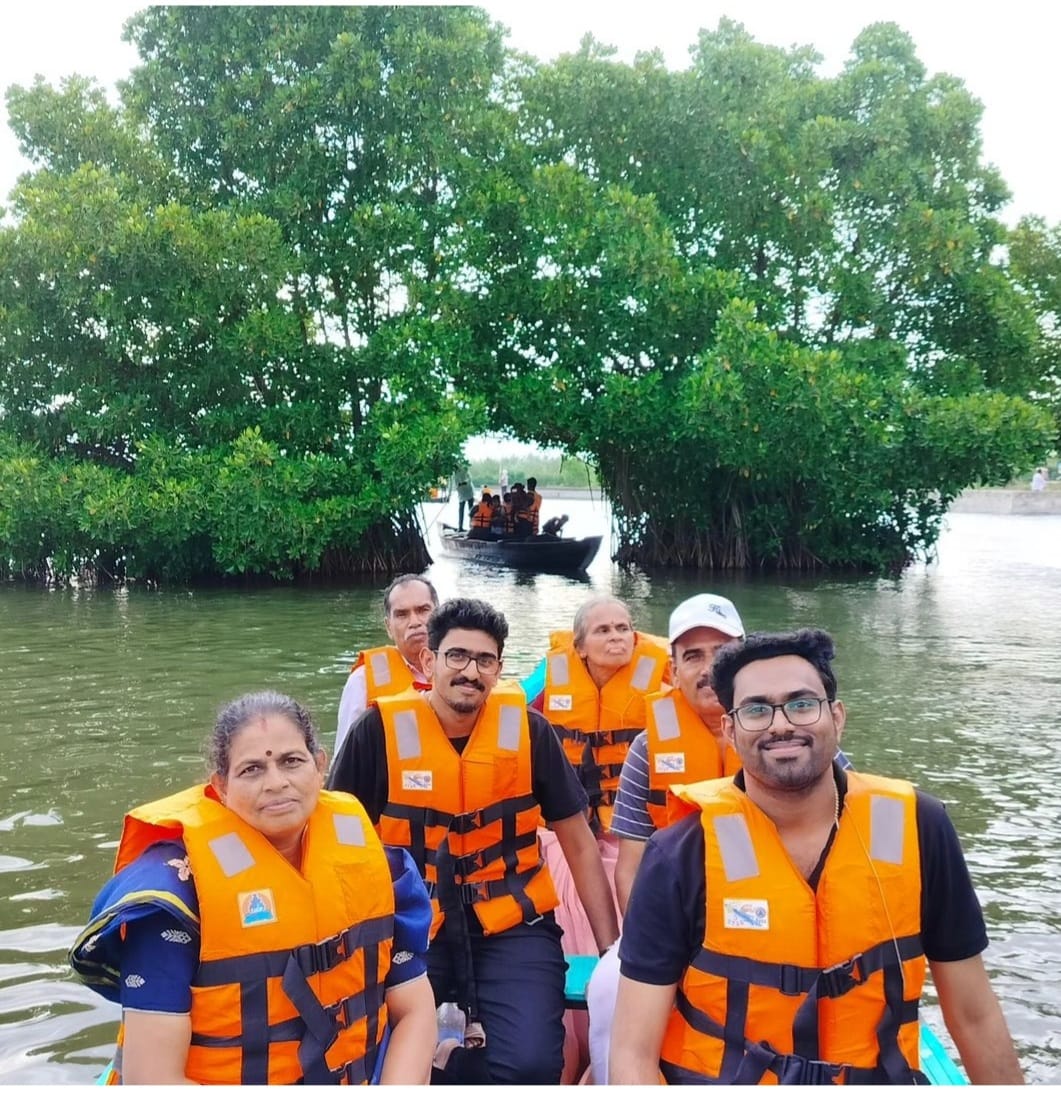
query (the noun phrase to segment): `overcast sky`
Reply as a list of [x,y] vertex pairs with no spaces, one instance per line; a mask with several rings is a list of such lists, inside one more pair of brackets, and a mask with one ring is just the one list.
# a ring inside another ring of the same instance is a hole
[[[1000,169],[1014,196],[1004,218],[1011,223],[1023,214],[1038,213],[1054,223],[1061,222],[1061,159],[1058,131],[1061,6],[1051,0],[1013,0],[988,6],[974,0],[959,5],[936,0],[853,0],[837,4],[816,0],[706,0],[678,3],[668,0],[644,0],[640,3],[596,3],[498,0],[481,5],[510,29],[509,44],[545,59],[576,49],[585,32],[620,49],[619,57],[630,60],[637,50],[661,48],[671,67],[684,67],[699,28],[714,28],[723,14],[741,21],[755,38],[778,45],[811,44],[824,56],[823,74],[840,68],[858,31],[871,22],[891,19],[910,33],[929,72],[948,72],[961,78],[985,106],[982,128],[985,158]],[[123,20],[144,5],[115,0],[76,3],[32,2],[6,5],[0,43],[0,85],[29,84],[38,72],[53,84],[74,72],[94,77],[109,87],[138,61],[135,51],[119,39]],[[20,172],[27,167],[7,126],[5,110],[0,135],[0,200],[5,199]]]

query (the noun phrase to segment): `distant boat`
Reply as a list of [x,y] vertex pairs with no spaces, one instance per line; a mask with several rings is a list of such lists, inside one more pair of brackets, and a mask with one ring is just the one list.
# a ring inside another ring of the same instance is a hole
[[519,539],[504,539],[492,540],[472,538],[443,525],[440,540],[444,552],[450,556],[531,571],[561,573],[583,572],[596,556],[603,538],[599,536],[571,539],[545,534]]

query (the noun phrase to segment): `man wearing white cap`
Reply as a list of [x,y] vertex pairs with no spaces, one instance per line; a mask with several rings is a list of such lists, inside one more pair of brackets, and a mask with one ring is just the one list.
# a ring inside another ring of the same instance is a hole
[[[666,824],[665,803],[667,787],[673,783],[689,783],[734,773],[741,767],[738,758],[722,739],[722,710],[710,685],[709,670],[716,651],[730,640],[744,636],[744,626],[733,602],[719,595],[702,593],[685,600],[671,613],[668,630],[675,686],[646,698],[646,729],[633,740],[622,769],[610,830],[620,840],[614,880],[620,910],[623,914],[648,837]],[[612,946],[598,964],[587,989],[591,1067],[595,1084],[606,1084],[610,1030],[619,970],[617,946]]]

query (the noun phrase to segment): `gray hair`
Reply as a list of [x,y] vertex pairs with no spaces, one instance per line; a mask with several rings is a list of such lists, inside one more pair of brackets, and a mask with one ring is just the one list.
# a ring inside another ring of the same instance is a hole
[[315,757],[320,749],[319,733],[308,710],[291,697],[274,690],[245,694],[223,706],[219,711],[206,750],[207,760],[211,770],[224,778],[228,774],[232,740],[247,724],[258,718],[274,715],[284,717],[298,728],[311,755]]
[[427,587],[433,606],[437,607],[439,603],[438,593],[431,581],[421,574],[406,573],[396,577],[385,589],[383,595],[383,605],[384,617],[389,617],[391,594],[401,586],[414,582],[419,582]]
[[632,615],[628,605],[620,599],[610,595],[596,595],[585,602],[579,607],[575,614],[572,627],[574,643],[576,647],[585,640],[588,623],[587,619],[591,611],[603,605],[614,604],[626,611],[632,622]]

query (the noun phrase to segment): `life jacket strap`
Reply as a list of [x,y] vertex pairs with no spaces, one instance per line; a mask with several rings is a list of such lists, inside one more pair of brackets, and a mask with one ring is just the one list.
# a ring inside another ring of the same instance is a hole
[[701,948],[691,965],[700,972],[733,981],[775,989],[787,996],[801,996],[815,992],[817,997],[838,998],[863,983],[875,972],[921,956],[923,951],[920,935],[913,935],[893,940],[883,941],[841,963],[828,968],[804,967],[795,965],[769,963]]
[[319,943],[303,945],[295,949],[284,949],[235,957],[202,961],[197,970],[193,984],[197,987],[213,987],[232,984],[249,985],[273,977],[282,977],[292,956],[306,976],[331,970],[357,950],[374,946],[393,938],[394,916],[389,914],[359,923]]
[[570,728],[558,725],[555,729],[562,740],[566,739],[581,744],[589,744],[594,750],[603,746],[630,743],[642,732],[643,728],[625,728],[617,729],[585,730]]
[[484,828],[494,823],[518,816],[522,812],[533,809],[538,805],[534,795],[529,793],[525,795],[509,797],[479,809],[454,816],[450,825],[451,832],[462,835]]
[[[455,889],[461,903],[465,905],[469,905],[506,895],[516,895],[517,891],[522,893],[530,881],[542,868],[544,862],[540,861],[535,867],[523,872],[512,873],[503,879],[487,881],[455,884]],[[426,885],[429,896],[434,899],[438,894],[438,885],[429,881]]]
[[484,869],[500,857],[509,849],[519,850],[537,845],[538,837],[536,830],[532,830],[526,833],[516,835],[511,842],[502,839],[488,846],[470,853],[453,857],[453,863],[457,878],[464,878]]

